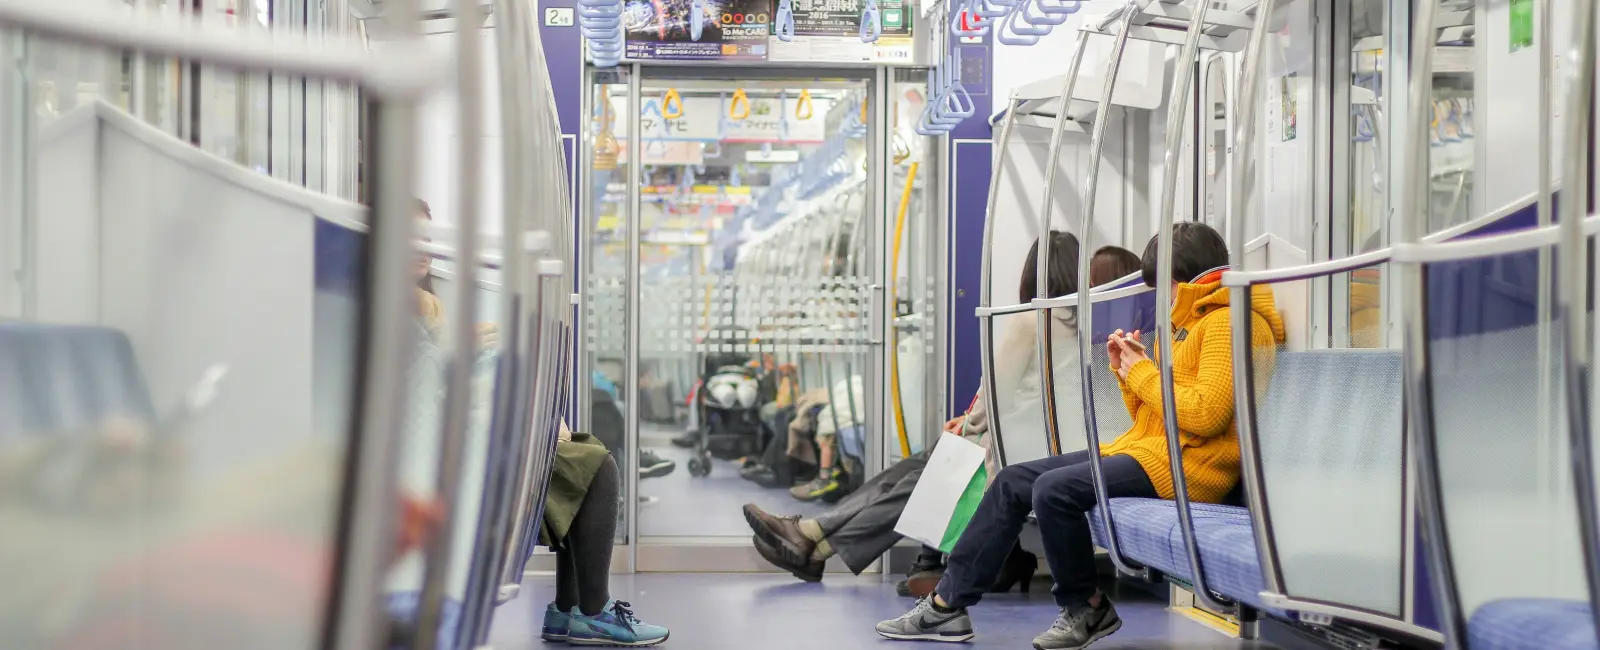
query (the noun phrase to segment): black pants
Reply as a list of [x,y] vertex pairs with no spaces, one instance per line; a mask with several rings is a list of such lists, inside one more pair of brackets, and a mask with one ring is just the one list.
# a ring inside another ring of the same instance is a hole
[[932,452],[924,451],[899,462],[875,476],[827,512],[816,519],[833,550],[855,574],[859,574],[903,538],[894,528]]
[[[1087,450],[1004,467],[991,485],[947,561],[947,570],[935,591],[949,607],[967,607],[977,604],[995,581],[1017,540],[1029,512],[1035,512],[1054,584],[1053,593],[1058,606],[1081,605],[1094,595],[1096,587],[1096,564],[1087,512],[1097,504]],[[1131,456],[1119,455],[1102,458],[1109,497],[1159,498],[1146,473]]]
[[586,616],[600,613],[609,601],[609,571],[620,502],[620,478],[616,463],[608,456],[594,478],[557,554],[557,585],[556,606],[566,612],[577,606]]

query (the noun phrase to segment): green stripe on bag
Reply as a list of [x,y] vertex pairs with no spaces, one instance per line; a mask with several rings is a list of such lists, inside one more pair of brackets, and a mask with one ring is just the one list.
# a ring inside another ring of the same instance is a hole
[[942,541],[938,550],[947,553],[951,552],[954,546],[968,526],[973,515],[978,508],[987,486],[987,476],[986,467],[980,465],[957,503],[952,513]]

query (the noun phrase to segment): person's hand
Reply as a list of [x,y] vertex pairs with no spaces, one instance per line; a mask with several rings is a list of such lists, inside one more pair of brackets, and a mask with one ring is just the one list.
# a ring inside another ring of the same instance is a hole
[[1109,335],[1106,344],[1111,368],[1118,369],[1121,365],[1121,339],[1124,334],[1123,330],[1119,329]]
[[948,433],[958,434],[967,416],[963,415],[954,418],[945,423],[943,430]]
[[1135,331],[1129,336],[1120,339],[1119,344],[1121,351],[1117,372],[1125,380],[1128,374],[1134,366],[1143,361],[1149,360],[1144,346],[1140,338],[1140,331]]
[[397,555],[402,556],[411,551],[423,546],[443,519],[444,509],[436,500],[407,495],[401,498],[400,534]]
[[491,322],[484,322],[477,325],[476,330],[478,341],[478,346],[480,350],[486,350],[495,347],[498,342],[498,325]]

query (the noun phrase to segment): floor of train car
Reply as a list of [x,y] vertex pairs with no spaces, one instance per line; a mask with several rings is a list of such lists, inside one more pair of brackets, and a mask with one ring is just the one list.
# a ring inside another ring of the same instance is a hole
[[[614,576],[611,582],[613,598],[630,602],[645,621],[670,627],[673,635],[664,647],[700,650],[815,650],[825,648],[926,648],[940,644],[908,644],[879,638],[872,629],[878,621],[904,614],[915,602],[895,595],[894,585],[880,576],[829,575],[823,583],[807,584],[781,574],[712,574],[658,573]],[[1117,633],[1091,646],[1096,650],[1273,650],[1277,645],[1236,640],[1166,608],[1166,601],[1146,592],[1123,588],[1115,600],[1125,626]],[[1036,579],[1030,594],[1016,593],[992,596],[972,610],[977,637],[971,644],[954,646],[987,650],[1029,648],[1033,637],[1047,628],[1057,613],[1046,578]],[[548,647],[538,636],[544,609],[554,593],[554,576],[541,575],[525,578],[521,598],[503,606],[496,616],[488,644],[496,650],[527,650]]]
[[801,502],[790,496],[787,490],[764,488],[739,476],[739,467],[734,461],[714,460],[713,473],[704,477],[691,477],[687,463],[693,455],[693,451],[672,446],[671,439],[682,434],[681,428],[643,422],[640,428],[640,445],[677,464],[676,469],[667,476],[640,480],[639,491],[647,500],[639,505],[640,531],[645,536],[696,537],[749,537],[751,532],[743,517],[741,507],[747,503],[755,503],[770,513],[816,515],[828,509],[826,504]]

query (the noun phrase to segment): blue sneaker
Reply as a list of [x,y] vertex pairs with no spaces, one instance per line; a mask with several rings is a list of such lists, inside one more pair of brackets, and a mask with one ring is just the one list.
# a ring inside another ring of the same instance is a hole
[[568,642],[574,645],[626,647],[640,647],[657,645],[667,640],[670,631],[666,628],[641,622],[632,612],[630,603],[612,600],[599,615],[587,616],[576,610],[572,613]]
[[545,641],[554,642],[567,642],[569,638],[572,619],[572,614],[560,610],[553,602],[548,605],[545,613],[541,636]]

